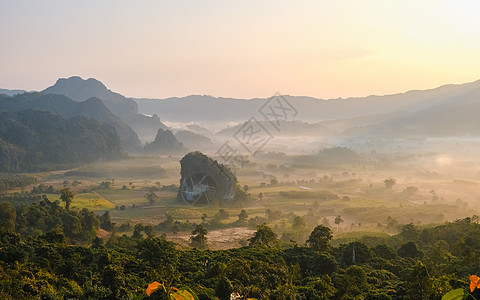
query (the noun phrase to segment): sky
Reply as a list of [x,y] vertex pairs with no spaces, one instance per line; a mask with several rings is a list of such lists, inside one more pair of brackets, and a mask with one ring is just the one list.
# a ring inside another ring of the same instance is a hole
[[41,90],[54,84],[57,79],[76,75],[100,80],[110,89],[130,97],[167,98],[194,94],[241,98],[269,97],[277,92],[290,95],[309,96],[326,99],[391,94],[410,90],[434,88],[445,84],[470,82],[480,79],[480,1],[408,0],[399,1],[375,0],[249,1],[215,1],[105,0],[101,1],[51,0],[42,1],[0,0],[0,88],[35,90]]

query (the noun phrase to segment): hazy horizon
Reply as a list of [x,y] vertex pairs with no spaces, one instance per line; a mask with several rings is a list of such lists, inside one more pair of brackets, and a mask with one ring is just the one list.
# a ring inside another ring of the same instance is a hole
[[212,1],[199,3],[184,1],[166,4],[149,2],[123,3],[108,1],[96,3],[90,1],[74,2],[51,1],[40,3],[27,3],[20,1],[1,1],[2,13],[0,37],[4,43],[0,52],[3,62],[0,86],[10,89],[41,90],[53,84],[58,78],[76,75],[86,78],[95,78],[105,83],[109,89],[133,98],[164,98],[191,95],[212,95],[216,97],[249,98],[267,98],[277,91],[287,95],[306,96],[325,99],[395,94],[412,90],[430,89],[447,84],[457,84],[478,80],[480,63],[477,56],[480,45],[476,34],[480,29],[480,21],[476,16],[480,3],[473,1],[463,1],[452,3],[445,1],[431,1],[394,3],[381,1],[340,1],[332,2],[304,1],[297,3],[267,1],[260,3],[251,1],[235,4]]

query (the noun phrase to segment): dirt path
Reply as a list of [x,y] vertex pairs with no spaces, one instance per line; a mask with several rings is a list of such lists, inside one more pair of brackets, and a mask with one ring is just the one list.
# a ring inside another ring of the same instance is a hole
[[[212,230],[208,232],[207,236],[209,248],[213,250],[221,250],[233,248],[242,246],[239,241],[245,241],[253,236],[255,230],[244,228],[229,228],[227,229]],[[190,241],[191,234],[188,232],[181,232],[183,233],[171,234],[167,234],[167,239],[174,242],[184,246],[188,245]]]

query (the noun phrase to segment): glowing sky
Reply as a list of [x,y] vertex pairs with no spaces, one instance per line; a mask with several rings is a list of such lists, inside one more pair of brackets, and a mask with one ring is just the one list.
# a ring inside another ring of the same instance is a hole
[[161,98],[194,94],[204,94],[227,97],[268,97],[279,91],[284,94],[331,98],[402,92],[413,89],[426,89],[449,83],[462,83],[480,79],[480,1],[412,1],[362,0],[308,1],[249,1],[181,1],[117,1],[40,1],[0,0],[0,88],[41,90],[54,83],[57,78],[78,75],[84,78],[94,77],[102,81],[111,89],[131,97],[150,97]]

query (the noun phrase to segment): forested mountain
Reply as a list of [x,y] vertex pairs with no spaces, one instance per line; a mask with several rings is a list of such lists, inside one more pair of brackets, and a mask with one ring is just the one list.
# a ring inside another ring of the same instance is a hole
[[92,78],[85,80],[77,76],[67,78],[61,78],[52,86],[42,91],[43,94],[57,94],[64,95],[75,101],[84,101],[92,97],[100,98],[107,108],[114,114],[119,117],[125,122],[144,140],[154,137],[159,128],[168,129],[165,125],[161,123],[157,115],[149,116],[139,114],[137,104],[134,100],[127,98],[106,88],[104,84],[97,80]]
[[107,109],[100,99],[96,98],[91,98],[82,102],[76,102],[63,95],[48,94],[44,95],[40,93],[27,93],[10,97],[0,95],[0,111],[18,111],[28,109],[33,109],[47,111],[61,116],[67,119],[78,116],[84,116],[112,125],[115,129],[127,151],[138,151],[140,147],[140,142],[136,133],[124,122]]
[[122,146],[115,129],[111,125],[81,116],[69,119],[65,119],[49,112],[34,110],[25,110],[14,112],[0,112],[0,171],[10,172],[25,171],[34,171],[43,169],[47,165],[52,165],[76,163],[85,163],[122,158],[124,154]]

